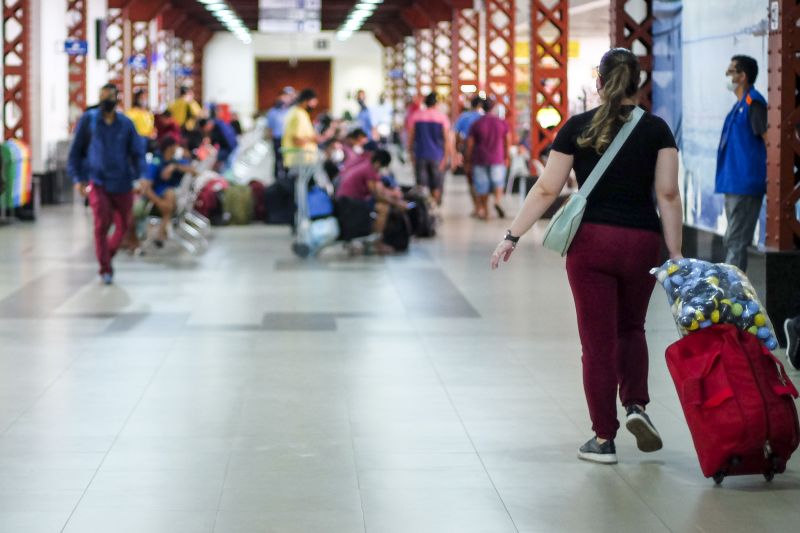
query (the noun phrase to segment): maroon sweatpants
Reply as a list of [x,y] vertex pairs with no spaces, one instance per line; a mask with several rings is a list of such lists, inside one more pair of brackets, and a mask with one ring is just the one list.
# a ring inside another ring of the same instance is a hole
[[[96,254],[100,267],[99,274],[113,273],[111,260],[118,250],[129,225],[134,196],[132,191],[125,193],[109,193],[101,186],[92,183],[89,188],[89,203],[92,209],[94,217],[94,231]],[[109,237],[108,233],[113,222],[115,228],[114,233]]]
[[571,245],[566,260],[568,277],[576,307],[579,332],[582,346],[583,382],[593,428],[597,436],[604,439],[614,439],[620,425],[617,419],[616,401],[617,389],[623,406],[634,404],[645,405],[649,402],[648,385],[648,354],[644,326],[648,305],[656,279],[649,274],[649,269],[657,265],[660,257],[661,235],[651,231],[587,223],[582,224]]

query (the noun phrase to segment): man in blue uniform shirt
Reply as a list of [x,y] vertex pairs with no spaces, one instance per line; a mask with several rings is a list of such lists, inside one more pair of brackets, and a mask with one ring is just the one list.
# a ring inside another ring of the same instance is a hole
[[284,87],[279,98],[275,104],[266,114],[266,122],[273,142],[275,162],[274,167],[275,176],[278,177],[283,174],[284,170],[283,159],[281,150],[284,127],[286,117],[291,106],[294,102],[296,95],[295,89],[290,86]]
[[725,195],[725,210],[728,224],[724,240],[727,251],[726,262],[736,266],[745,271],[747,267],[747,249],[752,240],[766,190],[766,153],[765,138],[767,127],[767,104],[765,99],[753,86],[758,74],[758,66],[756,60],[748,56],[738,55],[733,57],[726,73],[728,80],[728,89],[735,93],[737,101],[725,120],[718,151],[715,192]]
[[[133,199],[133,183],[145,174],[144,147],[132,121],[122,113],[117,111],[118,92],[115,84],[107,84],[100,90],[100,103],[97,109],[88,110],[81,118],[77,126],[69,154],[67,170],[80,194],[88,197],[94,216],[94,233],[97,259],[100,265],[99,274],[105,284],[111,284],[113,279],[111,260],[119,248],[130,222]],[[108,232],[113,222],[116,231],[109,237]]]

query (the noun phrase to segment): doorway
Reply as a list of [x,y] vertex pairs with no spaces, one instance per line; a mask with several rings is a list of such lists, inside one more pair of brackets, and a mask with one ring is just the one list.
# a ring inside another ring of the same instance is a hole
[[319,104],[314,115],[331,110],[331,60],[305,60],[299,61],[277,60],[258,60],[257,65],[258,97],[258,109],[263,112],[272,107],[284,87],[289,86],[294,87],[298,92],[304,88],[314,88],[319,98]]

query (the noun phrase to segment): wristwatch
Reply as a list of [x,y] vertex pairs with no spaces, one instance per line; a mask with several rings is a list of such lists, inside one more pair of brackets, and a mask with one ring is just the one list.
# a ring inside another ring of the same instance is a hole
[[506,233],[504,239],[511,242],[513,247],[516,248],[517,245],[520,239],[520,236],[516,236],[512,235],[510,228]]

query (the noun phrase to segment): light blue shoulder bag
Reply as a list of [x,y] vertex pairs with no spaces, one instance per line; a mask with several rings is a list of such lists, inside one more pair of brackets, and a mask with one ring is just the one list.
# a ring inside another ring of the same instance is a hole
[[635,107],[631,114],[631,118],[624,124],[577,193],[572,195],[568,202],[556,212],[546,230],[543,243],[544,247],[565,256],[580,225],[585,210],[588,197],[618,153],[645,112],[639,107]]

